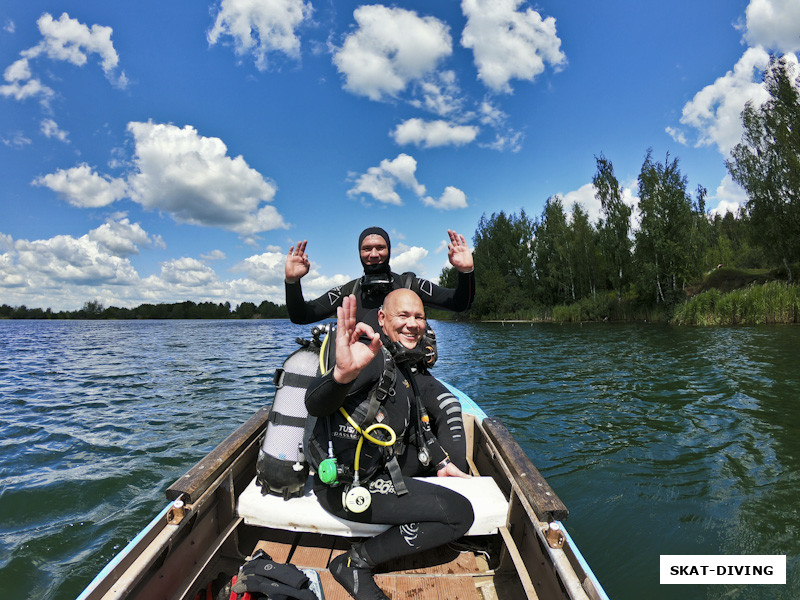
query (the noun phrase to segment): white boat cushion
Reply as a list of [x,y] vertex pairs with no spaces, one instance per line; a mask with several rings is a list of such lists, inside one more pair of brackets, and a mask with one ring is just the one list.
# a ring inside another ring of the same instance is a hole
[[[279,529],[327,534],[349,537],[371,537],[389,529],[389,524],[367,524],[341,519],[325,511],[319,503],[310,485],[306,486],[303,496],[286,501],[281,497],[269,494],[265,496],[254,479],[239,497],[237,503],[237,512],[246,524]],[[508,502],[492,477],[473,477],[468,479],[452,477],[421,477],[416,479],[449,488],[468,498],[472,504],[475,520],[466,535],[496,534],[498,527],[506,526]]]

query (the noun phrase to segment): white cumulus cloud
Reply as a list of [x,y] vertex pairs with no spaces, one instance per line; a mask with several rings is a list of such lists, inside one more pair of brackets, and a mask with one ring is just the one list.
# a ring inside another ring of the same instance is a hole
[[276,187],[255,170],[249,167],[242,156],[227,157],[227,148],[221,139],[201,136],[194,128],[188,125],[182,128],[168,124],[133,122],[127,126],[134,138],[136,171],[128,177],[131,198],[147,208],[167,212],[180,222],[226,229],[245,235],[286,227],[282,217],[270,202],[274,199]]
[[30,97],[41,96],[42,101],[45,103],[54,95],[54,91],[43,83],[38,79],[33,77],[27,58],[20,58],[5,69],[4,74],[4,78],[7,83],[0,86],[0,95],[13,98],[18,101],[26,99]]
[[422,261],[428,256],[429,252],[425,248],[414,246],[410,247],[404,244],[399,244],[393,253],[391,259],[391,266],[393,271],[399,273],[410,271],[417,273],[417,274],[424,273],[425,269]]
[[213,270],[198,259],[186,257],[179,258],[170,260],[162,264],[161,273],[160,278],[165,282],[191,288],[196,287],[206,286],[213,283],[217,280],[217,275]]
[[409,155],[402,153],[392,160],[385,159],[376,167],[371,167],[363,174],[358,177],[353,188],[348,191],[349,196],[368,195],[382,203],[400,206],[404,203],[396,190],[397,186],[401,185],[413,191],[419,196],[425,195],[425,186],[418,182],[415,175],[417,166],[417,161]]
[[458,146],[470,143],[475,139],[479,131],[479,127],[466,125],[459,125],[442,120],[426,121],[419,118],[413,118],[400,123],[391,134],[396,143],[401,145],[412,144],[426,148],[450,145]]
[[752,47],[760,46],[784,53],[800,51],[800,3],[795,0],[751,0],[746,9],[746,27],[745,38]]
[[300,0],[222,0],[213,28],[208,33],[209,44],[215,45],[223,36],[233,37],[235,52],[240,55],[251,53],[255,60],[256,67],[262,71],[268,69],[268,55],[277,53],[296,59],[300,56],[300,41],[295,30],[314,12],[311,3]]
[[437,200],[430,197],[422,197],[423,204],[441,210],[451,210],[467,208],[468,206],[466,195],[462,190],[452,186],[447,186],[441,197]]
[[60,283],[87,285],[109,284],[122,285],[129,284],[139,279],[129,259],[109,254],[102,245],[88,235],[77,238],[66,235],[60,235],[46,240],[17,240],[14,245],[15,261],[19,269],[34,286],[41,285],[47,288],[54,288]]
[[684,132],[680,129],[669,126],[665,128],[665,132],[676,142],[682,145],[688,145],[688,140]]
[[87,238],[96,243],[107,252],[113,256],[122,257],[139,254],[139,246],[162,246],[163,242],[159,236],[152,239],[139,223],[131,223],[127,217],[116,219],[110,219],[105,223],[87,234]]
[[33,184],[50,188],[74,206],[88,208],[94,208],[106,206],[126,195],[126,185],[123,180],[110,178],[96,173],[89,165],[84,164],[65,170],[60,169],[53,173],[42,176],[34,180]]
[[462,33],[461,43],[464,47],[472,49],[479,79],[487,86],[497,92],[511,93],[510,80],[516,79],[532,81],[544,71],[546,62],[557,69],[566,65],[566,56],[561,50],[561,42],[556,32],[556,23],[553,17],[543,18],[534,9],[518,10],[524,0],[462,0],[462,10],[467,19],[467,23]]
[[249,278],[262,283],[273,284],[278,284],[283,282],[285,275],[284,269],[286,257],[282,252],[275,252],[269,251],[264,253],[248,257],[234,266],[232,270],[235,272],[245,273]]
[[733,69],[697,93],[692,100],[684,106],[680,120],[682,124],[696,128],[699,133],[698,146],[716,145],[722,154],[727,155],[734,145],[739,142],[742,134],[741,113],[747,101],[760,104],[769,97],[761,82],[760,74],[769,64],[769,54],[761,47],[747,49]]
[[412,82],[421,81],[435,72],[441,60],[452,54],[452,39],[447,25],[433,17],[421,17],[412,11],[378,5],[358,7],[354,12],[357,29],[347,36],[342,46],[334,50],[333,61],[338,70],[345,78],[344,86],[347,90],[374,100],[396,97]]
[[571,215],[574,204],[579,204],[588,215],[590,223],[596,224],[600,216],[601,206],[600,200],[596,196],[596,189],[593,184],[589,183],[583,185],[577,190],[570,191],[563,196],[563,205],[566,211]]
[[162,211],[172,216],[178,222],[225,229],[236,232],[250,243],[255,243],[256,234],[287,226],[276,208],[269,203],[273,201],[276,191],[275,185],[249,166],[242,156],[233,157],[227,156],[227,147],[219,138],[203,137],[190,125],[181,128],[170,124],[131,122],[127,126],[134,139],[133,170],[123,178],[113,178],[99,174],[86,164],[38,177],[33,183],[50,188],[76,207],[101,207],[127,196],[147,209]]
[[201,259],[206,261],[210,261],[223,260],[227,258],[227,256],[224,251],[217,249],[212,250],[212,251],[205,254],[201,255]]
[[30,67],[30,61],[44,57],[56,61],[64,61],[80,67],[84,66],[88,61],[90,56],[97,56],[107,78],[117,87],[124,88],[128,84],[124,72],[117,73],[119,58],[111,39],[113,28],[96,24],[89,26],[71,18],[65,11],[57,20],[48,13],[44,13],[36,22],[43,39],[36,45],[20,52],[20,58],[4,70],[4,79],[8,82],[0,87],[0,95],[13,98],[19,101],[38,96],[46,105],[55,92],[34,75]]
[[708,211],[711,215],[718,214],[723,217],[727,212],[737,213],[740,207],[744,206],[748,200],[746,192],[727,174],[721,181],[714,194],[709,200],[716,200],[718,205]]
[[99,55],[104,72],[108,75],[117,67],[119,58],[111,40],[112,28],[95,24],[90,27],[70,17],[67,13],[63,13],[57,21],[50,14],[46,13],[38,19],[37,24],[44,39],[36,46],[23,52],[23,57],[32,58],[44,54],[54,60],[68,61],[77,66],[83,66],[88,61],[88,54],[95,54]]

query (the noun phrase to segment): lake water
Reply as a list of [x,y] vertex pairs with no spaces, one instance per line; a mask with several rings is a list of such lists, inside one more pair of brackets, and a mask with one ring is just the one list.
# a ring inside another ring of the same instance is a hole
[[[612,599],[797,599],[800,595],[800,328],[790,326],[765,328],[678,328],[656,325],[451,324],[434,322],[441,351],[435,374],[466,392],[490,415],[502,419],[572,512],[566,526]],[[0,321],[0,590],[5,598],[73,600],[96,574],[166,504],[164,490],[272,396],[272,373],[310,328],[277,321]],[[786,586],[660,586],[658,573],[661,554],[787,554]]]

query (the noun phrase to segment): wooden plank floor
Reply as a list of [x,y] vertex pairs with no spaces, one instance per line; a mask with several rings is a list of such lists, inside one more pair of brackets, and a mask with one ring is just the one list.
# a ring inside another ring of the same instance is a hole
[[[492,585],[492,577],[484,560],[479,560],[473,552],[460,552],[445,548],[439,548],[425,553],[408,557],[380,567],[375,578],[377,583],[389,597],[395,600],[482,600],[493,597],[493,593],[481,593]],[[349,549],[349,543],[344,539],[320,534],[283,532],[277,539],[259,542],[257,547],[266,551],[273,559],[294,564],[302,568],[313,568],[319,572],[326,600],[351,600],[350,596],[333,578],[327,568],[332,559]]]

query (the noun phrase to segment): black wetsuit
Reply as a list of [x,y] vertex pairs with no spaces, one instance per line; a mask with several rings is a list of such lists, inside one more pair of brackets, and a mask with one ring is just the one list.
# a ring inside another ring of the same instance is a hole
[[[416,448],[409,438],[410,424],[413,414],[413,392],[405,371],[398,368],[394,391],[382,404],[375,421],[391,426],[404,448],[398,457],[408,492],[397,496],[392,478],[385,464],[382,449],[365,440],[360,455],[362,482],[371,492],[371,505],[364,513],[351,513],[342,506],[343,486],[328,487],[316,475],[314,488],[321,505],[329,512],[341,518],[360,522],[385,523],[392,525],[387,531],[364,542],[363,549],[375,564],[443,545],[464,535],[473,522],[474,516],[470,502],[460,494],[433,484],[414,480],[410,476],[419,474],[419,465],[416,461]],[[312,383],[306,394],[306,404],[310,414],[319,417],[313,435],[319,444],[327,449],[329,433],[334,445],[334,451],[341,464],[353,465],[358,436],[338,410],[342,405],[349,414],[361,403],[380,376],[384,362],[379,354],[351,384],[339,384],[333,379],[332,370]],[[433,465],[444,457],[444,451],[435,445],[431,448]],[[363,479],[369,472],[368,482]]]
[[[337,307],[341,305],[344,297],[355,292],[357,300],[357,320],[376,326],[373,315],[380,308],[389,289],[372,294],[367,287],[360,285],[360,278],[330,290],[315,300],[306,301],[303,296],[301,282],[285,283],[286,304],[290,320],[297,324],[307,324],[316,322],[329,317],[335,316]],[[441,287],[427,280],[419,278],[410,273],[411,279],[410,289],[417,293],[426,307],[462,312],[471,306],[475,293],[475,278],[474,271],[467,273],[458,272],[458,281],[455,289]],[[404,275],[391,274],[393,290],[405,287]]]
[[433,432],[444,451],[448,454],[450,459],[458,468],[467,473],[470,471],[466,458],[466,442],[461,405],[459,400],[437,379],[428,373],[415,373],[415,380],[426,410],[431,420]]

